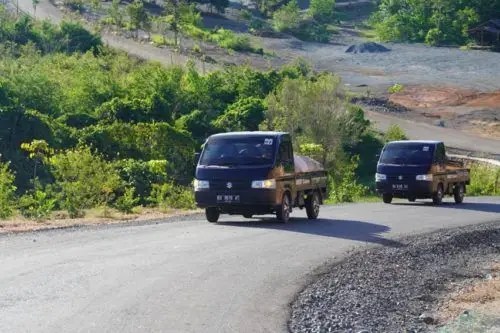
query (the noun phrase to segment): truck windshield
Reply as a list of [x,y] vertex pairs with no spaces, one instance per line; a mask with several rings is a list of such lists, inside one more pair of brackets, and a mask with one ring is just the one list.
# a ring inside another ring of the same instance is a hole
[[431,164],[433,159],[434,147],[430,145],[418,143],[418,144],[413,143],[405,144],[397,143],[399,144],[388,144],[384,149],[380,158],[379,163],[385,164],[404,165],[424,165]]
[[274,160],[275,143],[273,138],[255,137],[257,138],[233,138],[209,140],[205,146],[200,161],[199,165],[210,166],[253,165],[266,165],[273,164]]

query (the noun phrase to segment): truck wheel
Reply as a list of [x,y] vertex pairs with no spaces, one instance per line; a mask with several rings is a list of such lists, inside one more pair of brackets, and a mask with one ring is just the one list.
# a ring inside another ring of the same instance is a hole
[[410,196],[409,198],[408,196],[408,201],[411,202],[415,202],[416,201],[416,197]]
[[393,198],[392,194],[384,194],[382,195],[383,201],[384,203],[389,204],[391,203]]
[[437,191],[433,193],[432,199],[434,204],[437,205],[441,204],[444,194],[443,184],[442,186],[441,182],[438,186]]
[[306,202],[305,201],[307,217],[312,220],[317,218],[319,214],[320,206],[320,202],[319,197],[317,192],[313,192],[313,194],[307,197]]
[[282,204],[278,206],[278,208],[276,214],[278,220],[283,223],[287,223],[289,221],[290,215],[290,200],[289,196],[286,192],[283,196],[282,200]]
[[249,213],[247,214],[243,214],[244,218],[248,218],[249,219],[253,217],[253,215]]
[[463,202],[465,190],[464,189],[464,185],[462,184],[458,184],[454,189],[454,200],[456,204],[460,204]]
[[205,209],[205,213],[207,221],[212,223],[216,223],[218,220],[220,216],[220,213],[218,209],[213,207],[210,207]]

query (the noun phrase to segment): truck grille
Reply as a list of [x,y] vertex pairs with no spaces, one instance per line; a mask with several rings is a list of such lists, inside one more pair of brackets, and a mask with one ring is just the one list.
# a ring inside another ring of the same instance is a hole
[[407,175],[387,175],[387,180],[392,181],[406,181],[415,180],[416,176],[417,175],[409,175],[405,174]]
[[250,189],[251,185],[250,181],[210,181],[210,189],[219,190],[241,190]]

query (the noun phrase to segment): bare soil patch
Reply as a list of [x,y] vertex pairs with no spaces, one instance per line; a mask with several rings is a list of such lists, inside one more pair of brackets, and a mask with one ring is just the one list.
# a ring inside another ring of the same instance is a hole
[[408,115],[415,120],[428,122],[438,126],[454,128],[461,130],[480,136],[490,138],[500,139],[500,90],[489,92],[480,92],[476,90],[445,86],[411,86],[405,88],[400,92],[390,95],[388,100],[393,104],[401,106],[411,111]]
[[477,279],[466,285],[450,295],[443,303],[440,310],[440,321],[445,322],[456,318],[461,314],[472,311],[481,313],[485,315],[500,317],[500,262],[497,262],[492,265],[490,272],[485,275],[485,278]]
[[149,222],[158,220],[162,220],[170,218],[194,215],[202,211],[196,210],[177,210],[161,211],[157,209],[148,209],[144,208],[135,213],[129,214],[122,213],[109,209],[106,213],[102,208],[88,211],[85,217],[72,219],[68,217],[66,212],[55,212],[50,219],[43,221],[37,221],[24,218],[20,216],[7,220],[0,221],[0,234],[24,232],[82,226],[108,225],[113,224],[128,223]]
[[435,108],[440,107],[463,106],[491,108],[500,108],[500,90],[488,93],[483,93],[468,89],[449,87],[414,86],[412,87],[406,87],[400,92],[394,94],[389,97],[391,102],[399,104],[408,108]]
[[438,310],[437,320],[442,326],[438,332],[443,333],[454,332],[452,333],[471,332],[500,332],[500,262],[497,261],[487,269],[485,275],[466,282],[461,286],[454,288],[457,289],[445,298]]

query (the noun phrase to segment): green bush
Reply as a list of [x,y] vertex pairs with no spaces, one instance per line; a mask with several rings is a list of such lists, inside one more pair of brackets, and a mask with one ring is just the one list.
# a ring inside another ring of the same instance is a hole
[[307,156],[315,160],[320,161],[324,159],[324,155],[325,151],[323,147],[319,144],[309,143],[303,143],[305,144],[300,144],[299,149],[299,153],[302,155]]
[[299,26],[300,18],[300,14],[298,5],[296,0],[292,0],[276,11],[273,15],[273,26],[276,31],[281,32],[289,31],[294,29]]
[[10,171],[9,167],[9,163],[0,163],[0,219],[6,219],[13,215],[13,211],[14,195],[16,188],[14,185],[15,178],[14,174]]
[[403,130],[399,125],[395,124],[391,124],[388,129],[384,136],[385,143],[386,142],[404,140],[408,140],[408,138]]
[[56,207],[57,199],[53,198],[46,192],[41,189],[36,189],[24,195],[20,199],[18,207],[22,215],[27,218],[32,219],[39,221],[42,221],[50,217],[51,214],[55,207]]
[[467,188],[467,194],[472,196],[487,195],[500,195],[500,167],[492,166],[481,164],[476,163],[471,166],[470,173],[470,184]]
[[193,192],[191,188],[184,187],[172,184],[173,183],[166,183],[162,184],[154,184],[152,192],[150,199],[151,202],[157,205],[161,208],[166,210],[171,209],[193,209],[196,207]]
[[334,10],[335,4],[335,0],[311,0],[310,4],[309,11],[312,17],[321,22],[329,22],[333,17]]
[[291,31],[295,37],[302,40],[315,42],[322,43],[326,43],[330,41],[331,33],[328,29],[327,25],[323,24],[313,21],[302,21],[296,28]]
[[133,188],[135,192],[140,198],[140,203],[146,204],[146,199],[150,196],[152,188],[152,184],[166,182],[168,178],[167,175],[167,170],[168,164],[166,160],[159,160],[143,161],[131,159],[118,160],[114,163],[116,170],[127,187]]
[[241,19],[249,21],[252,19],[252,13],[247,9],[243,9],[242,11],[241,9],[240,15],[239,15]]
[[268,24],[267,22],[261,19],[257,18],[253,18],[250,22],[248,27],[250,32],[251,33],[255,35],[259,35],[263,33],[263,32],[272,31],[272,29]]
[[132,213],[134,206],[135,208],[138,204],[140,199],[135,196],[135,189],[132,187],[128,187],[125,191],[123,195],[119,197],[118,198],[114,204],[115,208],[122,212],[129,214]]
[[360,157],[356,156],[341,165],[337,165],[336,175],[329,175],[329,187],[330,191],[329,196],[329,200],[334,203],[352,202],[364,196],[368,193],[368,188],[362,185],[357,182],[356,171],[358,166],[359,158]]
[[213,122],[214,127],[222,131],[243,131],[247,130],[254,131],[258,130],[258,125],[263,121],[265,108],[263,100],[253,97],[241,99],[239,101],[229,106],[225,112]]
[[404,90],[404,86],[398,83],[395,84],[388,88],[388,92],[392,94],[397,93],[398,93]]
[[249,36],[238,35],[231,31],[226,29],[220,28],[214,33],[210,37],[211,40],[217,43],[220,47],[236,51],[255,51],[251,45]]
[[172,46],[175,44],[174,41],[171,40],[162,35],[156,34],[152,34],[151,36],[151,40],[154,45],[157,46]]
[[121,179],[111,163],[105,161],[98,155],[91,152],[90,148],[83,148],[70,150],[54,155],[48,160],[56,181],[56,185],[60,188],[64,207],[67,209],[71,217],[76,217],[82,214],[83,209],[92,208],[98,206],[109,205],[115,197],[115,193],[122,184]]

